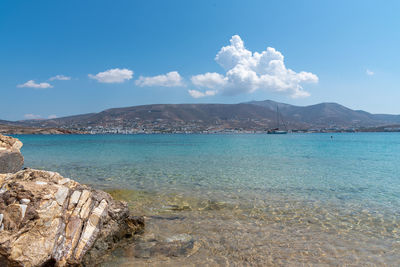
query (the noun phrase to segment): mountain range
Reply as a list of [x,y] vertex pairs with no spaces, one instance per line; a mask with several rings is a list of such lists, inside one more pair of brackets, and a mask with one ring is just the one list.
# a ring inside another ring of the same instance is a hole
[[263,101],[254,101],[236,104],[157,104],[108,109],[97,113],[92,113],[52,119],[17,121],[13,122],[0,120],[0,124],[29,127],[74,129],[85,130],[96,128],[106,129],[117,128],[133,129],[169,132],[180,131],[199,132],[209,130],[234,129],[245,130],[262,130],[277,127],[277,109],[279,109],[279,125],[288,129],[318,129],[369,128],[400,124],[400,115],[373,114],[360,110],[353,110],[336,103],[323,103],[306,106],[297,106],[268,100]]

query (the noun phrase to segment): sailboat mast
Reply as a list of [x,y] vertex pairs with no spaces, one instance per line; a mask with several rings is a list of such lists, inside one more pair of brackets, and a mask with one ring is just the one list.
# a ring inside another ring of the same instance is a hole
[[279,130],[279,108],[277,105],[277,127]]

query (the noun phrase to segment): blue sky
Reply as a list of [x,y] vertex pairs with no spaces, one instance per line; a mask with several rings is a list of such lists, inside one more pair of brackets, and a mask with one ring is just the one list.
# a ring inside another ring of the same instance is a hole
[[13,120],[54,116],[62,116],[100,111],[108,108],[156,103],[236,103],[245,101],[270,99],[298,105],[305,105],[323,102],[337,102],[354,109],[362,109],[370,112],[400,114],[400,30],[400,1],[221,1],[150,1],[53,1],[29,1],[5,0],[0,2],[0,119]]

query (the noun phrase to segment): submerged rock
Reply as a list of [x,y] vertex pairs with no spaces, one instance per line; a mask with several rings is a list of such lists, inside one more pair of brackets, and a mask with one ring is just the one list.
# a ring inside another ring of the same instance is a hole
[[133,255],[138,258],[151,258],[149,257],[164,255],[162,256],[170,257],[189,256],[193,254],[198,250],[200,246],[198,242],[191,236],[187,234],[179,234],[163,239],[159,240],[155,237],[153,235],[143,238],[137,242],[133,248]]
[[14,173],[18,171],[22,168],[24,162],[24,158],[20,152],[20,148],[22,147],[22,143],[18,139],[7,136],[0,135],[0,173]]
[[45,266],[92,265],[100,261],[105,252],[115,247],[118,241],[131,236],[143,228],[144,224],[143,218],[130,216],[127,203],[113,200],[111,196],[103,191],[95,190],[53,172],[30,169],[25,169],[16,173],[0,174],[0,266]]

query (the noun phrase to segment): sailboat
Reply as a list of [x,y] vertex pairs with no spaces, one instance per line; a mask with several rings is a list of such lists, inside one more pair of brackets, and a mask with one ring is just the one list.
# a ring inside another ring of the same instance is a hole
[[[280,127],[280,119],[283,121],[281,116],[279,112],[279,108],[277,105],[277,128],[271,129],[266,132],[269,134],[287,134],[287,130],[282,130],[278,127]],[[284,125],[286,129],[286,127],[284,123],[283,123],[283,127]]]

